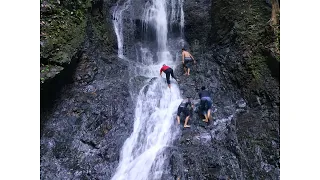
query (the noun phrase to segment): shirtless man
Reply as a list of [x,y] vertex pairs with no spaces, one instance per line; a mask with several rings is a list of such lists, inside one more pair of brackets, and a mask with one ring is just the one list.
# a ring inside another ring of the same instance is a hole
[[191,61],[193,60],[195,65],[196,62],[191,54],[183,48],[182,49],[182,61],[185,73],[184,75],[188,75],[189,77],[190,73]]

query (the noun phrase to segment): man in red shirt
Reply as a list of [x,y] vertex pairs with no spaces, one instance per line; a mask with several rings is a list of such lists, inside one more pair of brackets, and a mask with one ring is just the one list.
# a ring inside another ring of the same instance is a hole
[[171,88],[170,79],[170,74],[171,76],[171,77],[175,79],[177,81],[179,80],[174,76],[173,69],[168,66],[164,64],[163,64],[162,68],[160,70],[160,76],[162,76],[162,72],[164,72],[166,74],[166,78],[167,82],[169,88]]

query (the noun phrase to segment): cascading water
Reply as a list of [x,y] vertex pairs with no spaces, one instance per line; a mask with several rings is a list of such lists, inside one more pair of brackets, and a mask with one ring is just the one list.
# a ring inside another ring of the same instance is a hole
[[171,27],[173,23],[178,23],[178,22],[180,18],[179,26],[180,24],[180,28],[181,32],[180,30],[181,34],[184,26],[184,15],[183,6],[184,0],[171,0],[171,10],[170,23]]
[[[151,50],[148,46],[149,42],[140,44],[140,55],[139,65],[135,68],[136,75],[144,76],[150,79],[150,82],[145,85],[141,90],[137,98],[134,121],[134,128],[132,134],[125,142],[122,148],[119,165],[111,180],[135,180],[160,179],[163,173],[163,165],[166,158],[164,152],[165,148],[171,144],[179,131],[174,126],[175,112],[181,101],[180,91],[177,85],[173,83],[171,89],[168,88],[163,78],[159,78],[159,70],[164,63],[174,68],[176,64],[167,46],[168,40],[168,18],[175,22],[177,17],[171,18],[167,16],[167,4],[166,0],[154,0],[151,2],[147,0],[141,19],[144,27],[150,27],[143,30],[148,31],[154,31],[156,35],[156,48]],[[128,9],[128,1],[121,6],[117,6],[114,15],[114,28],[116,32],[119,47],[118,51],[119,57],[124,58],[123,51],[123,34],[122,13]],[[176,7],[173,11],[171,8],[171,15],[177,16],[175,12]],[[176,1],[172,0],[171,3],[178,4],[183,0]],[[182,3],[179,7],[180,16],[182,13]],[[176,44],[181,44],[181,40],[177,40]],[[181,24],[183,17],[180,17]]]
[[122,23],[123,25],[123,19],[122,14],[123,16],[123,11],[127,10],[130,4],[130,0],[128,0],[121,6],[120,6],[118,1],[117,6],[116,5],[113,15],[113,24],[117,39],[118,49],[118,55],[121,59],[122,58],[124,57],[123,50],[123,45],[124,41],[123,36],[123,29]]

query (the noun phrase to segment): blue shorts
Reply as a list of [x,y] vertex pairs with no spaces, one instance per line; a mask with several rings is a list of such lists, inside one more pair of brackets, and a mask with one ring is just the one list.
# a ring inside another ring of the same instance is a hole
[[210,109],[212,106],[212,101],[210,97],[202,97],[200,102],[201,106],[202,109],[206,111]]

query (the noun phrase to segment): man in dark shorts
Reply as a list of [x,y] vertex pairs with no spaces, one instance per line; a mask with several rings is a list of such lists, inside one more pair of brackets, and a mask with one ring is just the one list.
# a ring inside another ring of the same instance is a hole
[[174,78],[178,83],[178,79],[174,76],[173,69],[168,66],[164,64],[163,64],[162,68],[160,70],[160,76],[162,76],[162,72],[164,72],[166,74],[166,78],[167,82],[169,88],[171,88],[170,79],[170,74],[172,78]]
[[177,121],[179,125],[180,123],[180,117],[181,113],[183,113],[185,117],[184,128],[190,127],[190,125],[187,125],[188,121],[192,115],[193,109],[194,109],[194,105],[191,101],[189,96],[188,98],[182,101],[178,108],[177,117]]
[[185,73],[185,75],[188,75],[189,77],[190,73],[190,68],[192,65],[192,60],[193,60],[195,64],[196,62],[191,54],[187,51],[185,50],[187,49],[182,48],[182,61]]
[[209,118],[211,119],[210,113],[211,113],[212,102],[210,92],[206,90],[205,86],[201,87],[202,92],[199,92],[200,104],[200,108],[203,112],[204,117],[205,116],[204,122],[208,122]]

